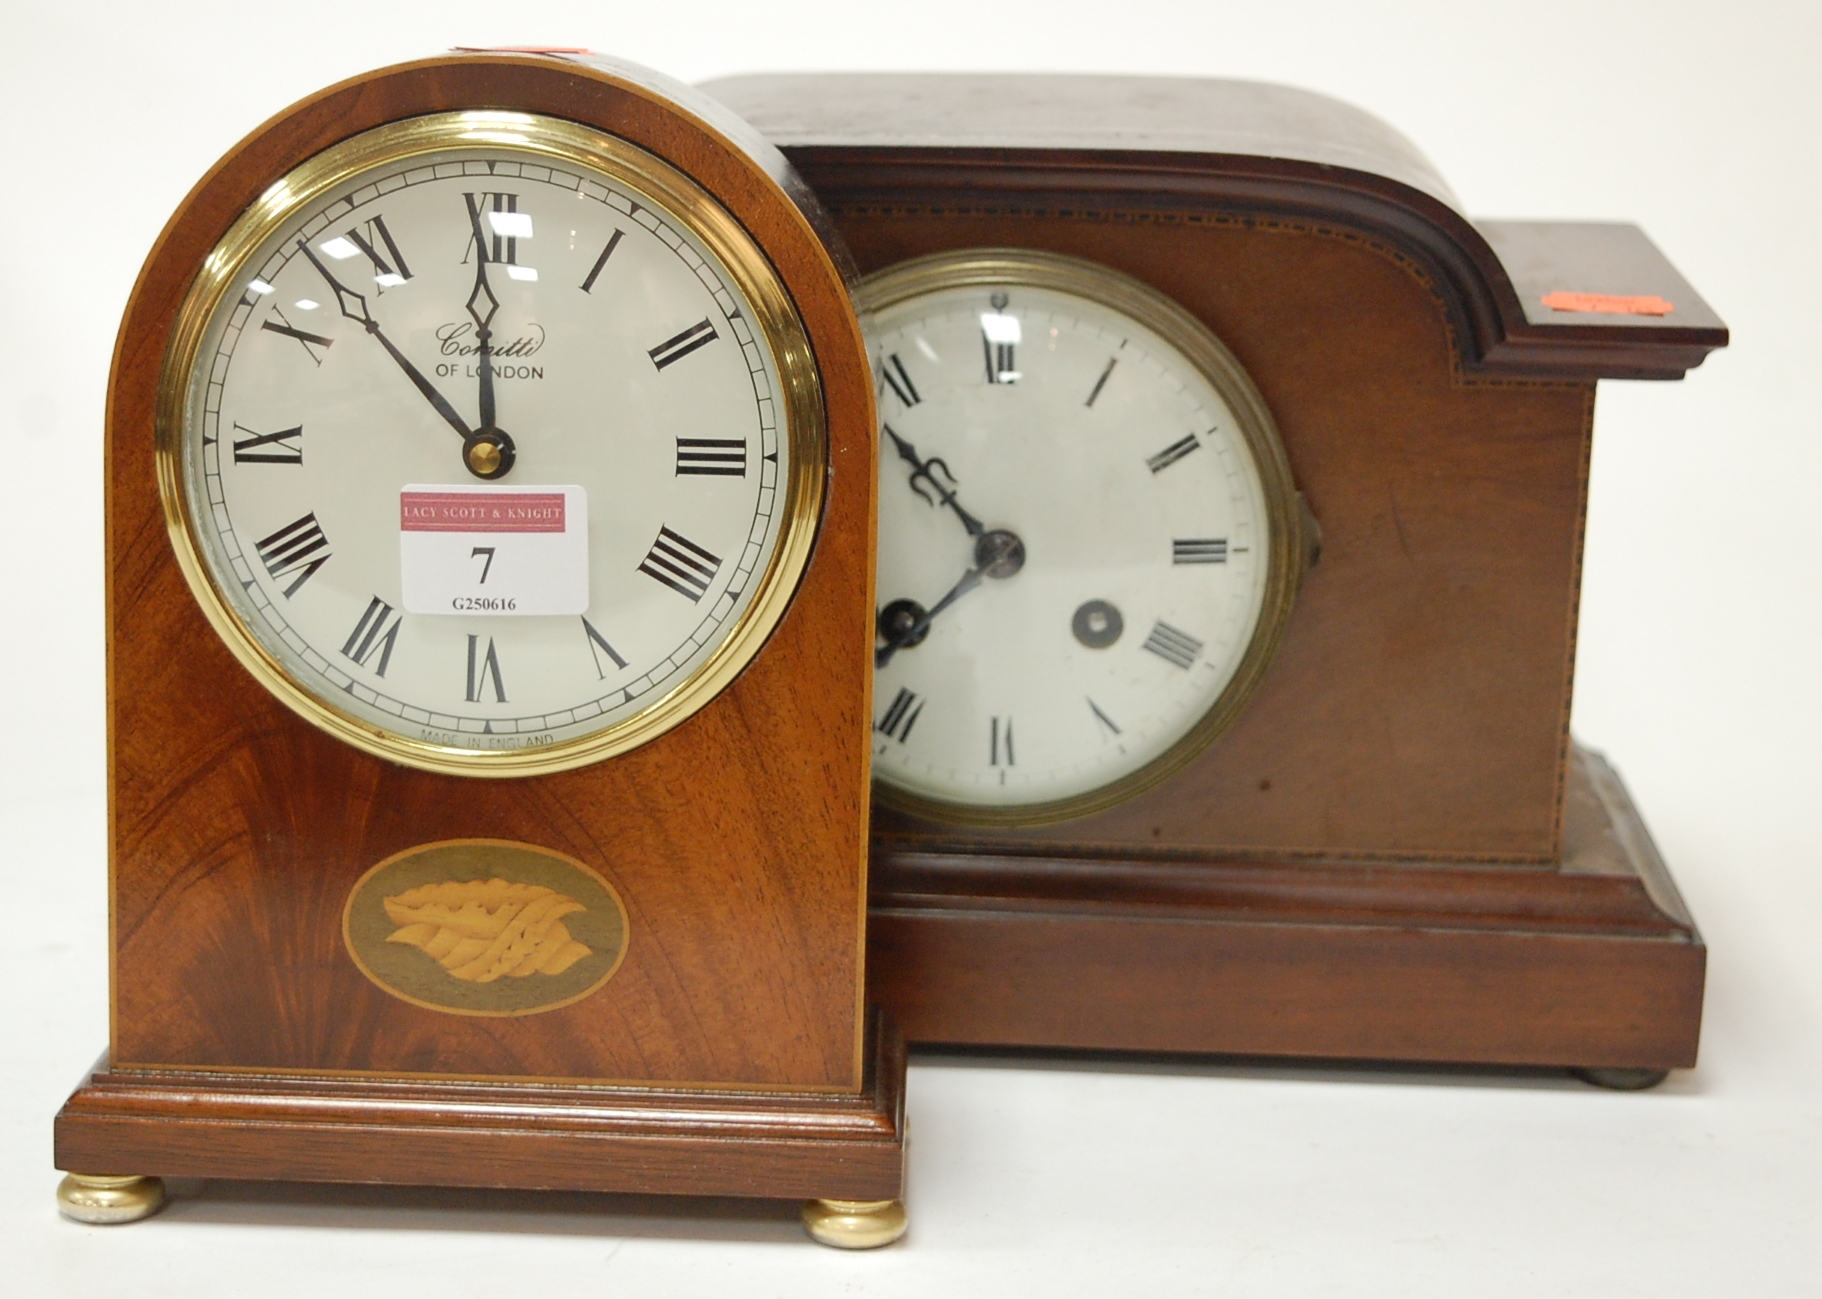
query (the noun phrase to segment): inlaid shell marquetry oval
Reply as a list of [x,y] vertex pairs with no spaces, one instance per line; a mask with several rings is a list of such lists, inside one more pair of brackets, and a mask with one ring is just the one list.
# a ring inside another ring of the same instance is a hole
[[346,948],[361,972],[388,993],[421,1007],[460,1014],[506,1016],[530,1014],[565,1006],[597,991],[616,971],[627,947],[627,919],[618,895],[600,874],[567,855],[531,845],[498,840],[460,840],[421,845],[384,860],[366,873],[351,892],[343,915]]
[[493,878],[422,886],[382,901],[387,914],[399,927],[386,941],[409,944],[432,956],[453,978],[485,984],[503,976],[559,975],[591,950],[573,939],[560,917],[586,909],[576,900],[546,887]]

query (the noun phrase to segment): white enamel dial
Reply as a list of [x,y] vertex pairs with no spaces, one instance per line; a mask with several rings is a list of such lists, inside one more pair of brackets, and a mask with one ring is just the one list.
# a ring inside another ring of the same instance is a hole
[[543,149],[537,118],[469,114],[437,147],[367,165],[290,211],[242,261],[204,327],[187,382],[177,462],[190,536],[219,598],[280,676],[329,713],[375,733],[409,761],[570,747],[645,713],[693,680],[747,618],[788,529],[793,450],[776,349],[737,273],[704,233],[704,203],[688,211],[583,149]]
[[[1272,502],[1254,441],[1277,448],[1262,406],[1232,361],[1226,381],[1124,307],[1148,290],[1124,280],[1044,263],[1027,283],[1003,266],[982,282],[950,282],[913,292],[877,282],[874,344],[882,423],[873,773],[888,790],[943,809],[1068,811],[1140,775],[1180,748],[1221,700],[1234,703],[1234,682],[1259,636],[1275,571]],[[1108,283],[1127,301],[1109,304]]]

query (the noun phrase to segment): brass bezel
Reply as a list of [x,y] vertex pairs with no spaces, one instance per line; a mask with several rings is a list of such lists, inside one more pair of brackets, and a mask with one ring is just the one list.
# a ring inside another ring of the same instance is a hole
[[1226,687],[1191,730],[1164,753],[1138,769],[1086,793],[1040,803],[1004,806],[951,802],[909,792],[876,775],[872,787],[880,804],[927,820],[957,826],[1000,828],[1036,827],[1076,819],[1121,803],[1155,786],[1183,768],[1233,722],[1257,688],[1282,637],[1301,580],[1304,554],[1301,512],[1293,476],[1269,408],[1239,361],[1201,321],[1141,280],[1085,259],[1024,249],[988,248],[934,254],[908,260],[866,276],[857,287],[856,298],[864,317],[921,295],[957,288],[1000,285],[1045,289],[1074,294],[1130,316],[1179,350],[1229,404],[1261,477],[1268,535],[1265,591],[1253,637]]
[[[726,688],[754,657],[786,611],[809,560],[824,502],[828,444],[819,373],[806,331],[780,275],[754,239],[708,191],[654,154],[595,128],[538,114],[475,109],[407,118],[371,129],[317,154],[274,183],[232,226],[203,262],[175,318],[160,374],[155,413],[157,474],[165,518],[179,566],[208,620],[241,664],[273,695],[304,719],[363,752],[408,766],[443,774],[498,777],[539,775],[571,769],[631,751],[682,723]],[[781,489],[783,516],[774,552],[746,610],[718,647],[689,676],[637,713],[591,734],[540,748],[487,751],[453,748],[404,737],[340,710],[299,684],[259,640],[221,592],[203,556],[182,465],[182,444],[192,424],[192,374],[209,327],[258,249],[282,226],[323,195],[371,170],[424,155],[481,146],[504,148],[594,171],[642,194],[691,230],[718,258],[753,310],[753,325],[774,354],[791,465]]]

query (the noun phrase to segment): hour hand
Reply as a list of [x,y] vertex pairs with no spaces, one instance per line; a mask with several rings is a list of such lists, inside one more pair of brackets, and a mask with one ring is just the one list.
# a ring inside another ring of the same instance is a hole
[[878,634],[886,643],[876,648],[876,668],[883,668],[900,649],[910,648],[924,641],[933,618],[987,579],[1004,580],[1020,572],[1026,559],[1025,545],[1018,535],[1006,529],[996,529],[979,535],[974,546],[974,564],[936,604],[926,611],[912,600],[896,600],[880,613],[876,626]]
[[[934,456],[927,460],[920,457],[915,447],[887,425],[882,425],[882,429],[893,442],[900,457],[913,467],[908,482],[911,490],[933,505],[937,503],[919,485],[920,478],[935,491],[942,504],[953,510],[969,534],[977,539],[985,533],[984,525],[961,506],[955,495],[956,480],[944,461]],[[945,486],[936,476],[938,469],[949,485]]]

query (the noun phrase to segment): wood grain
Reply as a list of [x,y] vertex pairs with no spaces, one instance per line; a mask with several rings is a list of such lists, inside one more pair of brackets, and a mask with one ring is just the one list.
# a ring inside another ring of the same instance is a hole
[[[618,65],[526,56],[474,55],[437,59],[358,77],[289,108],[236,146],[191,192],[158,240],[131,298],[119,337],[108,401],[108,576],[114,1069],[255,1069],[853,1092],[861,1087],[862,990],[874,428],[870,377],[842,271],[820,210],[777,153],[700,94]],[[793,603],[759,658],[722,696],[687,723],[634,753],[582,770],[520,781],[462,779],[407,770],[350,750],[289,713],[235,664],[186,590],[165,535],[153,470],[153,395],[166,334],[193,272],[233,220],[275,179],[317,151],[388,119],[463,107],[506,107],[561,115],[614,132],[671,160],[723,201],[769,253],[804,320],[820,365],[831,439],[828,499],[818,542]],[[514,839],[580,858],[616,886],[631,918],[627,961],[602,991],[566,1008],[512,1020],[481,1021],[437,1013],[390,997],[360,975],[340,944],[339,915],[349,889],[372,863],[420,842],[467,837]]]

